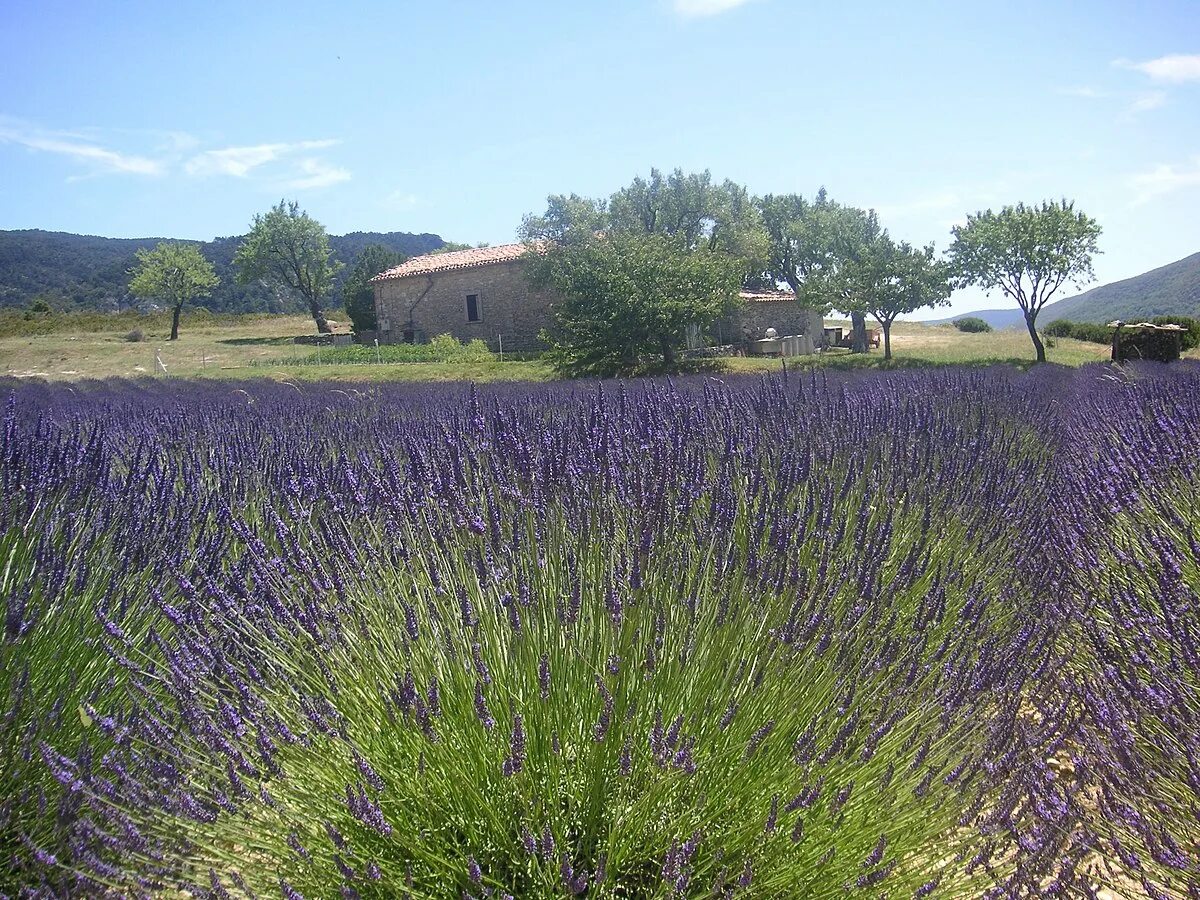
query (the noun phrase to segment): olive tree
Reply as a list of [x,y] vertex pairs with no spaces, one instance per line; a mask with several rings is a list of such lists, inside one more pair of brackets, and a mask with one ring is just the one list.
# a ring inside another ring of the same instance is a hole
[[334,260],[325,227],[298,208],[298,203],[282,200],[264,215],[256,215],[251,230],[237,250],[234,260],[239,282],[246,284],[260,281],[293,291],[307,304],[319,333],[325,334],[331,331],[322,309],[322,303],[332,287],[334,277],[343,265]]
[[169,341],[178,339],[180,317],[184,303],[209,294],[219,283],[219,279],[210,263],[195,245],[170,242],[162,242],[152,249],[139,249],[136,255],[137,263],[130,271],[130,291],[139,298],[163,300],[173,311]]
[[1099,252],[1097,244],[1101,228],[1095,220],[1074,209],[1074,202],[1064,200],[1027,206],[1023,203],[969,215],[966,225],[953,227],[954,240],[948,251],[959,286],[977,285],[988,291],[998,289],[1019,305],[1039,362],[1046,361],[1045,348],[1036,328],[1037,315],[1065,283],[1081,286],[1093,280],[1092,257]]

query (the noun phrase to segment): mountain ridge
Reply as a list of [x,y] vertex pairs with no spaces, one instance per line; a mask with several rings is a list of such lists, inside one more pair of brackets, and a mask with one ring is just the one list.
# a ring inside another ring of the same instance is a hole
[[[303,311],[294,298],[283,296],[263,284],[238,285],[233,268],[233,256],[243,236],[219,236],[207,241],[155,237],[135,238],[116,238],[32,229],[0,230],[0,308],[23,308],[38,296],[62,308],[114,310],[134,304],[128,290],[128,271],[136,262],[136,252],[165,240],[197,245],[213,265],[221,282],[209,298],[201,298],[193,305],[217,312],[288,312]],[[409,257],[438,250],[447,244],[439,235],[427,233],[354,231],[344,235],[330,235],[330,244],[336,258],[346,264],[335,281],[329,306],[340,304],[340,286],[363,248],[371,244],[380,244]]]

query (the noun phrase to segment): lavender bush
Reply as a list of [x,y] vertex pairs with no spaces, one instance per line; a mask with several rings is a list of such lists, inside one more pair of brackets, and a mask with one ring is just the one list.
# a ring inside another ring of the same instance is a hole
[[0,894],[338,897],[1087,896],[1108,885],[1169,897],[1197,895],[1200,533],[1200,370],[1149,366],[1130,370],[964,370],[476,388],[117,383],[12,388],[0,448],[0,556],[6,627],[1,651]]

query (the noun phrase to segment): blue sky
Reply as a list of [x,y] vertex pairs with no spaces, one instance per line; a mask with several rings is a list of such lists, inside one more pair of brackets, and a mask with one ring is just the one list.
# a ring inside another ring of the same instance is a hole
[[[429,231],[459,241],[510,242],[524,212],[540,211],[552,191],[604,196],[652,167],[702,170],[746,184],[753,192],[814,192],[823,184],[840,201],[877,209],[894,236],[945,248],[951,225],[973,210],[1066,195],[1105,227],[1095,271],[1100,282],[1124,278],[1200,250],[1200,12],[1195,1],[1053,0],[980,3],[876,0],[839,3],[756,0],[624,0],[555,2],[203,3],[5,3],[0,13],[0,228],[39,228],[115,236],[211,237],[245,232],[253,215],[282,197],[295,198],[332,231]],[[955,310],[1008,304],[970,291],[956,296]]]

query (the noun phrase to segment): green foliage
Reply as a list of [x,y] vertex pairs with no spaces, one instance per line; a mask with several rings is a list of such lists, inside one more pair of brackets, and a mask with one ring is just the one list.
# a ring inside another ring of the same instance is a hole
[[638,370],[652,358],[661,358],[663,367],[673,368],[688,326],[708,327],[730,308],[741,283],[745,263],[736,257],[707,248],[691,251],[677,238],[656,234],[614,233],[608,236],[582,239],[575,243],[555,245],[532,257],[527,270],[533,285],[553,289],[565,298],[555,309],[555,329],[543,335],[552,348],[549,358],[562,373],[608,375]]
[[[121,311],[130,304],[127,294],[128,270],[136,264],[135,252],[139,249],[152,249],[159,241],[155,239],[120,239],[33,230],[0,231],[0,308],[26,308],[35,297],[44,296],[56,311],[86,310]],[[239,284],[233,264],[234,253],[243,238],[235,235],[198,243],[202,253],[212,264],[221,282],[208,297],[198,299],[198,305],[217,313],[282,313],[306,311],[293,296],[282,294],[261,283]],[[366,245],[380,244],[408,257],[433,251],[444,244],[438,235],[400,232],[354,232],[341,236],[330,236],[330,245],[337,257],[352,265]]]
[[1186,316],[1168,316],[1154,316],[1149,321],[1153,324],[1159,325],[1172,324],[1180,325],[1188,330],[1180,336],[1180,349],[1185,352],[1200,346],[1200,319]]
[[768,195],[760,199],[758,204],[768,238],[767,262],[760,280],[764,288],[785,282],[800,301],[824,314],[832,307],[829,283],[853,241],[850,236],[863,233],[866,214],[830,201],[823,187],[812,202],[797,194]]
[[[991,325],[983,319],[973,316],[966,316],[954,320],[952,324],[958,331],[966,333],[987,333],[993,330]],[[1044,333],[1051,334],[1048,328]]]
[[315,354],[302,357],[273,360],[260,364],[272,367],[300,365],[336,365],[386,363],[479,363],[495,361],[497,357],[488,348],[484,341],[475,339],[463,344],[450,334],[440,334],[424,344],[390,344],[377,347],[370,345],[354,345],[321,349],[319,356]]
[[39,295],[30,302],[25,314],[27,319],[51,314],[55,311],[45,295]]
[[574,195],[550,195],[545,214],[538,216],[526,215],[520,230],[521,239],[528,242],[545,241],[558,244],[586,242],[599,233],[669,237],[684,250],[718,252],[742,261],[745,278],[762,269],[769,246],[760,213],[745,187],[728,180],[716,186],[709,172],[685,174],[678,168],[665,177],[659,169],[651,169],[649,178],[636,177],[630,185],[615,192],[606,200],[595,200]]
[[[1072,337],[1073,323],[1066,319],[1056,319],[1047,325],[1043,330],[1043,334],[1052,337]],[[965,329],[960,328],[960,330],[969,330]]]
[[343,304],[356,332],[372,331],[377,328],[374,299],[374,290],[369,282],[372,277],[403,262],[403,256],[381,245],[371,245],[364,248],[345,281],[342,290]]
[[298,207],[298,202],[282,200],[264,215],[255,215],[252,229],[239,247],[234,260],[241,283],[261,281],[295,293],[306,302],[319,333],[330,332],[322,308],[322,302],[332,287],[334,275],[342,268],[342,263],[334,261],[325,228]]
[[[1085,322],[1074,322],[1064,319],[1058,319],[1048,325],[1043,331],[1045,335],[1056,337],[1067,337],[1077,340],[1100,344],[1111,344],[1114,329],[1105,324]],[[1180,350],[1186,352],[1200,345],[1200,320],[1184,316],[1157,316],[1149,320],[1152,324],[1161,325],[1174,324],[1188,329],[1178,336]],[[1131,341],[1136,343],[1145,339],[1136,336],[1132,329],[1123,333],[1122,342]],[[1167,338],[1168,343],[1173,342],[1175,338]],[[1153,352],[1158,353],[1156,349],[1150,348]]]
[[1036,331],[1036,316],[1065,282],[1080,285],[1093,280],[1092,257],[1099,252],[1097,244],[1101,229],[1094,219],[1074,210],[1074,202],[1063,201],[1044,202],[1039,206],[1006,206],[998,213],[989,210],[969,215],[966,225],[953,227],[954,240],[948,251],[960,286],[977,285],[988,291],[998,289],[1017,302],[1023,313],[1040,362],[1045,360],[1045,352]]
[[151,250],[142,249],[137,251],[137,265],[130,272],[130,291],[140,298],[161,300],[174,310],[170,340],[177,339],[180,312],[184,303],[209,294],[220,282],[212,266],[195,245],[163,242]]

